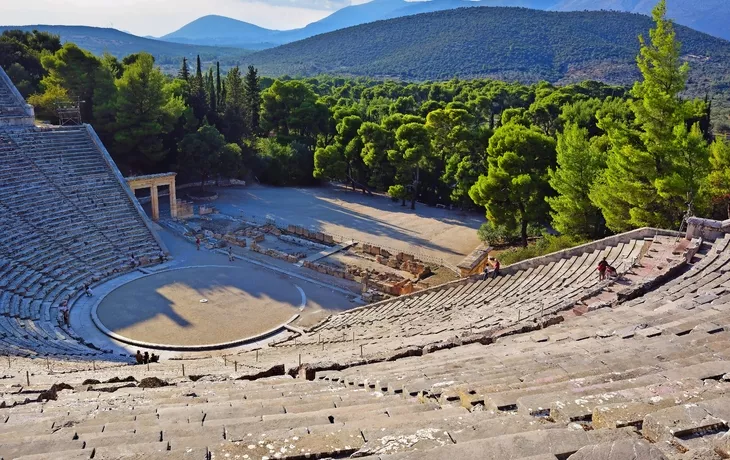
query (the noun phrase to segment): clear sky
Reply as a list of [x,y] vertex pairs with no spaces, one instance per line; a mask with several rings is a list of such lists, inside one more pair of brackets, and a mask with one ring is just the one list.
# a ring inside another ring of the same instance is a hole
[[320,19],[343,7],[353,4],[365,3],[369,0],[0,0],[0,25],[20,25],[41,24],[64,25],[84,25],[115,28],[139,35],[160,36],[171,32],[199,17],[211,14],[226,16],[269,28],[282,29],[298,28]]

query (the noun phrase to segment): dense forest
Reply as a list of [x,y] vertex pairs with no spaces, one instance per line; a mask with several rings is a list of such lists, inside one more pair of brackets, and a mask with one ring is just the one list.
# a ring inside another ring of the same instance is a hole
[[339,180],[362,192],[383,191],[406,206],[415,207],[417,202],[486,210],[489,222],[481,231],[486,240],[518,240],[525,246],[533,229],[550,228],[570,238],[593,238],[642,226],[678,228],[689,206],[696,214],[727,218],[730,204],[730,145],[720,137],[714,139],[708,100],[683,98],[689,71],[662,1],[654,12],[655,26],[642,40],[637,60],[640,79],[630,88],[589,81],[562,86],[544,82],[527,85],[484,79],[412,83],[351,78],[261,79],[256,68],[221,70],[183,61],[176,77],[163,75],[149,53],[132,54],[120,60],[108,54],[100,58],[69,43],[61,46],[58,37],[43,33],[7,32],[0,39],[1,63],[35,108],[38,118],[54,122],[57,103],[80,100],[83,120],[92,124],[125,173],[150,173],[173,169],[179,171],[182,181],[236,176],[275,185],[303,185]]

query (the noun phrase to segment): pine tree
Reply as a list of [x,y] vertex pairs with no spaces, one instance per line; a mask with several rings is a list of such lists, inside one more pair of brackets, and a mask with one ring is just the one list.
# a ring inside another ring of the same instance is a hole
[[246,119],[246,127],[248,132],[255,136],[259,132],[260,126],[261,95],[260,90],[258,72],[253,66],[249,66],[244,83],[245,88],[244,105],[244,111]]
[[589,192],[596,179],[602,172],[605,165],[605,159],[595,146],[591,145],[588,139],[588,130],[571,123],[566,126],[563,133],[558,134],[557,149],[557,168],[549,170],[549,185],[560,195],[546,198],[552,210],[551,214],[553,227],[560,233],[590,237],[599,237],[603,231],[604,223],[600,210],[593,205],[589,198]]
[[730,144],[718,138],[711,146],[711,154],[710,158],[711,168],[711,172],[708,179],[709,193],[715,205],[722,206],[727,213],[726,217],[730,219]]
[[[687,200],[694,201],[700,188],[701,177],[708,154],[706,146],[696,141],[694,133],[699,129],[686,130],[687,123],[697,112],[696,103],[683,101],[678,97],[685,87],[688,70],[687,64],[681,62],[680,50],[671,21],[666,19],[666,0],[661,0],[652,13],[657,26],[650,31],[650,44],[640,37],[641,51],[636,61],[644,79],[636,83],[631,91],[633,98],[630,105],[636,119],[635,124],[631,126],[608,117],[599,120],[599,127],[606,132],[611,144],[606,171],[591,191],[590,198],[602,211],[608,227],[615,231],[624,231],[635,227],[650,226],[665,228],[678,226],[687,206]],[[696,156],[689,160],[685,148],[692,148]]]
[[189,80],[189,68],[186,57],[183,57],[182,65],[181,68],[178,73],[178,78],[187,81]]
[[486,207],[488,220],[494,225],[507,227],[510,231],[519,230],[523,247],[528,245],[528,225],[542,223],[547,216],[549,209],[545,198],[552,193],[546,172],[555,162],[555,143],[553,139],[536,130],[514,123],[507,123],[495,131],[489,142],[488,153],[488,171],[486,176],[482,175],[474,186],[469,190],[469,195],[476,204]]

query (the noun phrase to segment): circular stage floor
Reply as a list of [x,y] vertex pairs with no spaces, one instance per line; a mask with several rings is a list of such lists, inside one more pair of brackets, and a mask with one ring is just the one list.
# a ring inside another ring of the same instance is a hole
[[304,291],[293,283],[291,279],[283,275],[260,268],[238,268],[234,266],[228,267],[194,267],[162,272],[141,278],[124,285],[111,292],[101,301],[96,311],[99,322],[110,331],[132,343],[140,342],[170,346],[176,345],[190,347],[239,342],[261,335],[286,323],[303,308],[306,302]]

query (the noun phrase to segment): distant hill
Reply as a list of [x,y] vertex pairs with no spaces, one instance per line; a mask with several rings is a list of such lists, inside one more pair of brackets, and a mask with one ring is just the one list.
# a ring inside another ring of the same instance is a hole
[[28,26],[0,26],[0,33],[9,29],[20,29],[28,31],[38,30],[60,35],[62,42],[72,42],[83,48],[88,50],[97,55],[107,52],[120,58],[130,54],[145,51],[155,56],[157,63],[164,67],[168,66],[179,65],[182,57],[194,58],[197,54],[206,62],[218,61],[234,63],[251,52],[238,48],[214,47],[174,43],[135,36],[115,29],[79,26],[30,25]]
[[[417,15],[376,22],[339,30],[250,55],[243,60],[260,68],[264,74],[273,75],[310,76],[322,73],[417,80],[482,77],[529,82],[544,80],[555,82],[594,79],[617,83],[629,83],[637,77],[635,58],[639,49],[638,34],[647,35],[654,23],[647,16],[627,13],[609,12],[550,12],[516,8],[475,7]],[[677,26],[678,39],[683,43],[683,50],[697,71],[711,72],[718,82],[730,67],[730,43],[682,26]]]
[[[672,18],[678,23],[709,34],[718,37],[730,40],[730,2],[726,0],[667,0],[668,16]],[[613,10],[649,14],[659,0],[560,0],[548,9],[560,11],[595,10]]]
[[[323,19],[300,29],[279,31],[262,28],[245,22],[219,16],[207,16],[199,19],[170,34],[166,35],[160,39],[192,44],[236,46],[252,49],[263,49],[279,44],[289,43],[332,31],[376,21],[424,13],[475,6],[490,6],[521,7],[544,10],[564,11],[609,10],[649,14],[658,0],[439,0],[417,1],[395,0],[374,0],[368,3],[343,8]],[[730,41],[730,3],[726,0],[669,0],[668,15],[678,23]]]
[[240,47],[250,49],[262,49],[272,47],[285,42],[277,38],[280,32],[263,28],[252,24],[222,16],[210,15],[199,18],[174,32],[161,37],[160,40],[190,44]]

